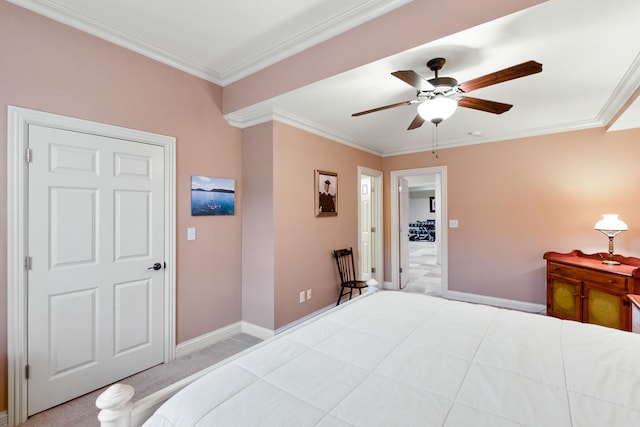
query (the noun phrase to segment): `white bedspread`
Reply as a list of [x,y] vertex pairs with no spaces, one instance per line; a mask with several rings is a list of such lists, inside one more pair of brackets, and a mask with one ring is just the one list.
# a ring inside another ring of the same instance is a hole
[[224,364],[177,394],[162,406],[145,425],[149,427],[168,426],[320,426],[324,427],[363,426],[485,426],[489,427],[516,426],[554,427],[571,426],[640,426],[640,335],[607,328],[503,309],[395,292],[379,292],[355,300],[261,344]]

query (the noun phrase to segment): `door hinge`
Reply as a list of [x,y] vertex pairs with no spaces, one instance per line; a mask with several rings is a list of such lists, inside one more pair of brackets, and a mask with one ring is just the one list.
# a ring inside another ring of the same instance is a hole
[[29,163],[32,161],[32,151],[30,148],[26,148],[25,151],[25,160],[28,164]]
[[399,273],[402,273],[403,271],[403,270],[401,267],[399,270]]
[[26,256],[24,262],[24,266],[25,270],[31,270],[32,268],[32,259],[30,256]]
[[371,227],[371,232],[376,232],[376,227]]
[[376,273],[376,268],[374,267],[371,268],[371,273]]
[[26,364],[28,365],[25,365],[25,379],[30,379],[30,365]]

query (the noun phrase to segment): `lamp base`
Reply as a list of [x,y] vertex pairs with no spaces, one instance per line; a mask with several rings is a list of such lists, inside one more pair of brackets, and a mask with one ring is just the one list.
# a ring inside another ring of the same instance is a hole
[[620,262],[616,261],[608,260],[602,260],[603,265],[604,264],[611,265],[620,265]]

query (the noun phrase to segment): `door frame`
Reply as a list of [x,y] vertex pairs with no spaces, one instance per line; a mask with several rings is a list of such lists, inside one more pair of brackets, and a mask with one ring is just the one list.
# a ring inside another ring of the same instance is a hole
[[442,270],[441,280],[442,286],[442,296],[446,298],[448,295],[448,248],[447,227],[444,223],[448,219],[447,208],[447,166],[438,166],[436,167],[430,167],[414,169],[398,170],[390,172],[390,231],[391,250],[390,254],[391,258],[391,284],[386,284],[389,289],[395,290],[399,290],[399,270],[400,266],[399,233],[399,199],[398,195],[399,181],[399,177],[404,177],[434,174],[436,175],[436,225],[437,247],[437,259],[440,261]]
[[175,185],[176,179],[176,139],[172,137],[110,125],[12,106],[8,106],[7,157],[7,344],[8,366],[8,425],[12,426],[27,421],[27,381],[25,374],[27,359],[27,292],[28,276],[25,266],[28,249],[27,229],[28,221],[28,168],[25,159],[29,138],[28,131],[29,125],[37,125],[160,146],[164,148],[165,186],[165,223],[164,228],[166,269],[164,271],[165,277],[164,364],[175,359],[176,321],[175,299],[176,287],[175,251],[176,209]]
[[[358,165],[357,179],[358,191],[357,205],[358,207],[357,215],[358,219],[358,247],[360,251],[362,246],[361,225],[361,196],[360,185],[363,175],[372,177],[375,186],[375,190],[371,198],[372,218],[371,222],[376,231],[372,243],[375,248],[375,257],[372,258],[376,271],[375,275],[379,283],[384,280],[384,258],[383,241],[384,237],[383,218],[383,172]],[[361,257],[359,257],[359,269],[362,270]]]

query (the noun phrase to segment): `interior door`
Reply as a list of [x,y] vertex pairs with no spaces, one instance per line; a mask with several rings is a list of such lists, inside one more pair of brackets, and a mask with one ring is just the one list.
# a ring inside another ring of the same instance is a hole
[[164,292],[164,152],[162,147],[83,133],[29,125],[29,147],[33,156],[29,165],[28,226],[28,250],[31,266],[28,276],[28,415],[33,414],[163,362]]
[[408,282],[410,265],[409,264],[409,191],[408,180],[403,177],[399,177],[399,234],[400,280],[399,287],[401,289],[405,288]]
[[361,271],[359,276],[361,280],[368,281],[372,276],[372,220],[371,189],[372,181],[371,177],[363,175],[361,179],[360,188],[361,197],[360,216],[360,226],[361,228],[360,233],[361,237],[360,260]]

